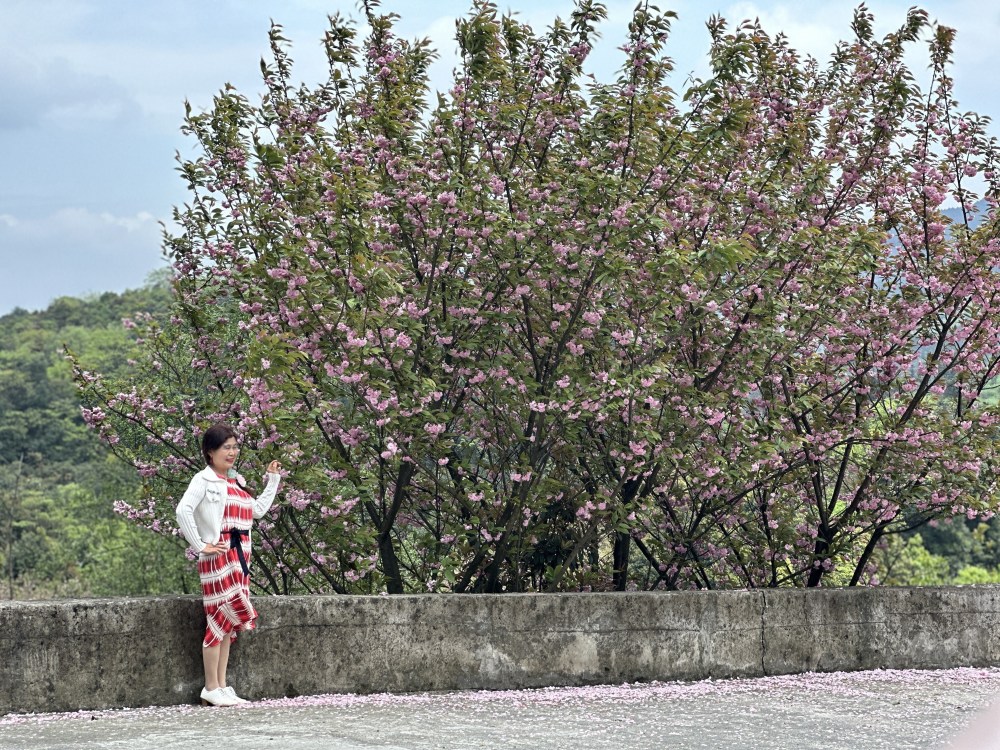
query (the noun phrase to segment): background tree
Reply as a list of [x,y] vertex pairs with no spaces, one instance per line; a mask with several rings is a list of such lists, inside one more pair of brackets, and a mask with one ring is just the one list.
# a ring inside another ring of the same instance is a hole
[[[978,116],[958,112],[947,73],[953,34],[914,9],[898,31],[878,40],[863,6],[855,15],[853,35],[824,67],[753,24],[710,19],[712,76],[676,96],[668,83],[671,15],[642,2],[634,13],[617,80],[603,84],[585,76],[585,62],[605,11],[600,3],[584,1],[541,34],[481,1],[455,26],[461,61],[451,90],[430,101],[426,73],[433,54],[425,42],[400,40],[374,1],[363,4],[369,37],[336,15],[325,38],[330,77],[315,87],[295,86],[280,26],[271,30],[272,61],[261,65],[267,93],[256,104],[227,86],[207,112],[188,112],[185,128],[201,148],[199,157],[180,164],[192,198],[175,216],[183,232],[167,239],[178,300],[170,321],[144,326],[127,383],[76,365],[87,421],[144,477],[144,497],[125,510],[145,526],[169,532],[176,498],[201,464],[197,440],[209,422],[231,420],[244,437],[248,476],[276,456],[291,470],[283,500],[260,526],[259,586],[270,591],[493,591],[803,585],[870,581],[880,544],[939,517],[990,515],[995,507],[995,413],[982,399],[998,370],[995,148]],[[921,88],[903,59],[929,33],[930,81]],[[947,200],[960,206],[958,222],[942,213]]]
[[64,347],[69,345],[82,362],[120,377],[128,370],[127,355],[133,347],[128,329],[121,327],[122,318],[139,310],[151,315],[167,310],[171,294],[168,286],[153,279],[148,287],[120,294],[108,293],[85,299],[59,298],[46,310],[30,313],[21,309],[0,318],[0,558],[1,598],[179,593],[197,586],[197,578],[186,572],[180,546],[171,538],[144,532],[114,512],[114,501],[138,495],[139,489],[133,470],[114,459],[83,422]]

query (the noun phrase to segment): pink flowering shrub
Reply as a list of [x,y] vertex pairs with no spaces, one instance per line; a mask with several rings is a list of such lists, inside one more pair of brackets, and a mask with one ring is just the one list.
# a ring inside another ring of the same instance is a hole
[[[598,84],[583,72],[604,8],[589,1],[541,35],[482,1],[456,27],[462,61],[450,92],[427,91],[428,45],[401,40],[369,1],[367,38],[336,16],[325,39],[331,76],[315,88],[291,86],[291,64],[278,26],[272,32],[273,61],[262,68],[268,92],[257,105],[227,87],[207,113],[189,112],[185,126],[201,155],[180,165],[192,198],[176,215],[183,232],[166,240],[175,270],[176,311],[168,323],[143,323],[130,385],[77,370],[87,420],[147,481],[144,498],[124,506],[137,521],[170,532],[174,503],[200,460],[199,431],[216,418],[235,422],[245,439],[244,475],[279,456],[289,471],[284,497],[259,527],[258,585],[273,592],[500,591],[803,585],[871,580],[875,550],[885,537],[942,516],[991,514],[995,506],[995,413],[983,400],[1000,366],[994,146],[978,116],[957,111],[947,74],[952,33],[913,10],[900,31],[876,40],[866,10],[855,15],[854,37],[823,67],[757,26],[711,20],[713,76],[678,95],[667,85],[670,14],[640,7],[633,17],[617,81]],[[930,31],[931,81],[921,88],[902,59]],[[958,222],[942,213],[946,202],[961,208]]]

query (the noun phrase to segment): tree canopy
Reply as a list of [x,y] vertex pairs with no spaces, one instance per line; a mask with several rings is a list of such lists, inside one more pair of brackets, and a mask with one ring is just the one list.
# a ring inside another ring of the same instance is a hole
[[[825,63],[804,57],[756,23],[709,19],[711,75],[676,93],[670,85],[669,32],[674,15],[641,1],[632,18],[616,80],[601,83],[586,74],[586,60],[606,13],[602,3],[580,0],[570,17],[539,32],[481,0],[455,26],[461,62],[447,93],[428,90],[429,44],[397,37],[394,16],[364,2],[365,36],[354,22],[334,15],[325,39],[330,76],[314,86],[292,85],[292,63],[279,25],[271,29],[271,60],[261,63],[266,92],[257,103],[227,86],[206,112],[188,111],[185,126],[200,152],[180,165],[191,199],[175,213],[181,232],[167,240],[177,298],[170,321],[140,326],[136,365],[123,381],[77,365],[87,422],[144,477],[145,498],[125,509],[138,522],[171,533],[174,503],[201,462],[197,440],[211,421],[229,420],[243,436],[247,476],[279,457],[290,472],[282,499],[260,526],[258,585],[273,592],[502,591],[856,584],[874,581],[879,548],[891,537],[943,516],[990,517],[996,507],[996,410],[987,397],[1000,364],[995,145],[980,115],[959,111],[948,74],[953,33],[915,8],[897,31],[877,39],[867,9],[855,12],[852,34]],[[904,60],[922,48],[929,68],[919,81]]]

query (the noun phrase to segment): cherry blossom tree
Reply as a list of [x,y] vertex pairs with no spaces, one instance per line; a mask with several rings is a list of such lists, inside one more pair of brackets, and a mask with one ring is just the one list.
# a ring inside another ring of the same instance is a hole
[[[727,37],[719,23],[712,24],[717,77],[693,95],[715,97],[716,120],[741,116],[741,127],[699,160],[700,176],[674,192],[685,213],[665,220],[688,231],[672,242],[705,248],[736,241],[746,249],[736,271],[693,273],[682,287],[687,303],[674,308],[676,363],[686,365],[674,378],[686,391],[674,394],[683,431],[667,440],[675,463],[652,490],[650,502],[663,514],[642,513],[659,554],[647,554],[669,586],[685,579],[699,584],[779,585],[788,581],[816,585],[839,564],[847,568],[845,582],[869,580],[871,553],[885,537],[942,515],[991,513],[995,505],[994,411],[978,405],[997,370],[994,143],[985,136],[983,120],[957,111],[946,70],[953,33],[945,28],[932,29],[930,90],[922,94],[902,60],[905,49],[928,28],[923,12],[912,12],[904,28],[879,43],[872,37],[870,16],[862,8],[855,18],[856,41],[839,49],[827,71],[800,61],[780,40],[763,50],[761,29],[748,23]],[[948,198],[958,205],[960,220],[950,222],[941,210]],[[979,174],[987,184],[984,204],[968,183]],[[740,68],[724,67],[736,54],[745,62]]]
[[[274,26],[258,104],[227,87],[207,112],[188,112],[185,127],[201,151],[179,165],[192,197],[175,215],[181,232],[166,239],[175,272],[176,308],[170,321],[138,321],[134,375],[126,385],[77,368],[87,421],[147,479],[143,500],[120,503],[136,521],[170,534],[174,503],[199,462],[200,431],[217,419],[232,421],[243,436],[248,477],[277,456],[290,470],[283,498],[260,526],[257,585],[272,592],[500,591],[852,584],[875,581],[874,552],[887,537],[942,516],[992,514],[996,500],[995,412],[985,398],[1000,365],[1000,332],[996,318],[995,146],[981,117],[958,110],[947,74],[953,33],[914,9],[899,31],[877,40],[865,8],[856,12],[853,33],[824,67],[755,24],[710,19],[712,75],[675,95],[667,49],[672,16],[641,2],[632,19],[617,80],[602,84],[586,74],[586,61],[606,11],[588,0],[541,34],[481,0],[455,26],[461,61],[449,92],[432,94],[426,79],[434,54],[425,41],[406,42],[372,0],[364,4],[368,35],[336,15],[325,38],[330,76],[316,87],[295,86],[282,28]],[[926,42],[931,60],[927,82],[916,81],[903,56]]]

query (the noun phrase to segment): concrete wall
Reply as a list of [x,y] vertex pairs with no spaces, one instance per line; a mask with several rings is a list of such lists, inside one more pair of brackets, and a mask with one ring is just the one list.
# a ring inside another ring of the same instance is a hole
[[[234,644],[229,677],[244,696],[254,699],[326,693],[506,688],[756,676],[813,671],[1000,665],[1000,637],[995,626],[1000,605],[1000,586],[540,595],[438,595],[383,597],[256,597],[260,627]],[[200,643],[204,626],[200,597],[0,603],[0,713],[58,711],[195,702],[202,685]]]

